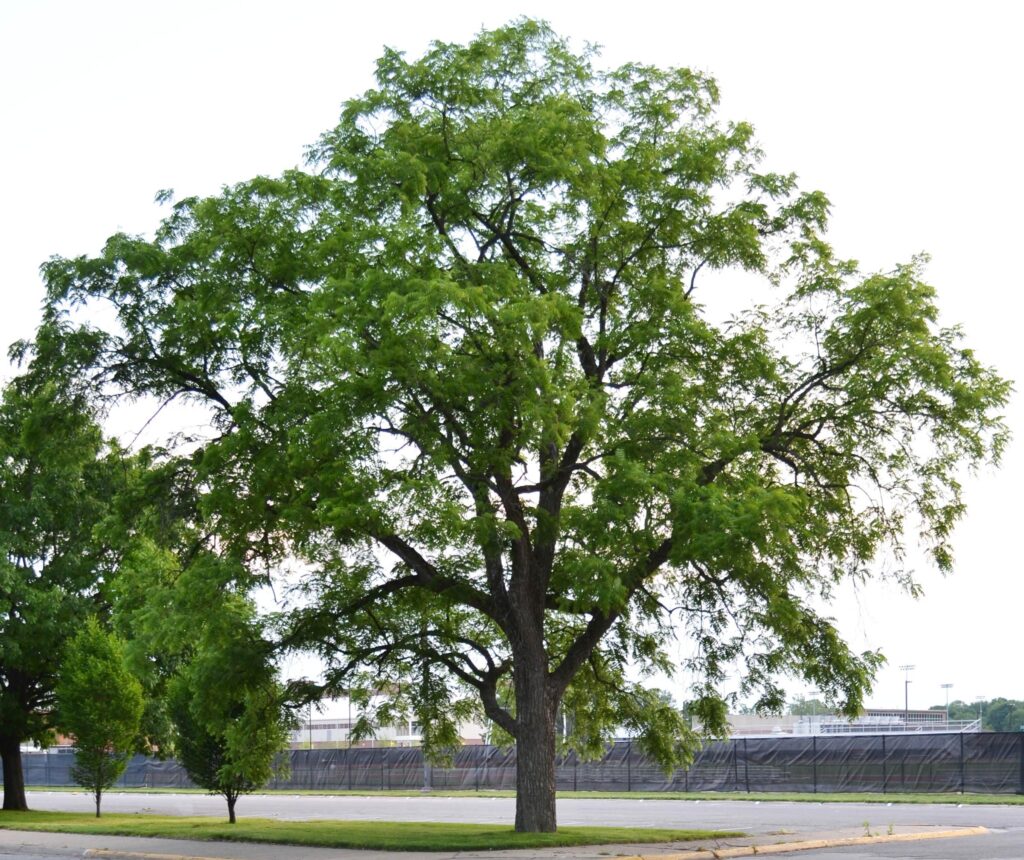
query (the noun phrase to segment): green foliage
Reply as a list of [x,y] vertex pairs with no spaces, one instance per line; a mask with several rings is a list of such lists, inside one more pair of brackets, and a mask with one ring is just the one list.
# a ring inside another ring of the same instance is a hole
[[803,716],[812,715],[826,715],[832,713],[832,709],[824,702],[817,698],[808,698],[800,697],[790,704],[787,711],[791,715]]
[[984,704],[983,723],[985,728],[1000,732],[1014,732],[1021,731],[1024,726],[1024,702],[1002,698],[996,698]]
[[110,567],[101,547],[92,542],[91,528],[102,517],[110,482],[109,463],[102,463],[103,444],[100,432],[85,404],[52,385],[33,392],[13,385],[4,389],[0,406],[0,603],[0,734],[46,743],[50,726],[47,716],[53,706],[53,686],[64,643],[85,616],[103,570]]
[[25,740],[47,745],[52,738],[55,686],[65,644],[89,614],[107,609],[106,587],[116,572],[119,555],[116,545],[100,534],[133,461],[115,446],[104,442],[87,392],[66,374],[24,375],[5,387],[0,395],[0,719],[0,745],[4,750],[5,769],[11,766],[4,798],[5,809],[24,805],[19,767],[11,759]]
[[[229,681],[211,685],[208,654],[183,669],[169,687],[169,711],[174,724],[174,740],[176,757],[196,785],[226,797],[230,822],[235,823],[235,802],[240,795],[262,788],[272,776],[276,756],[286,746],[291,722],[281,705],[281,689],[275,684],[253,689],[239,689]],[[230,664],[224,663],[221,668],[226,672],[230,670]]]
[[[966,721],[976,720],[981,716],[983,729],[1001,732],[1020,732],[1024,726],[1024,701],[998,697],[989,701],[967,702],[956,700],[949,702],[949,720]],[[945,711],[946,705],[934,705],[929,709]]]
[[136,632],[136,661],[150,666],[155,686],[163,692],[163,714],[169,720],[174,752],[195,784],[226,797],[230,821],[234,822],[236,798],[263,786],[272,775],[275,757],[285,747],[292,721],[284,703],[268,642],[262,637],[253,603],[224,585],[232,566],[208,552],[196,552],[183,569],[176,555],[148,540],[138,541],[119,582],[117,616]]
[[[216,535],[207,560],[184,571],[198,596],[261,586],[276,566],[296,559],[306,573],[279,630],[286,647],[313,650],[329,662],[325,692],[387,693],[376,718],[415,710],[434,752],[450,739],[453,719],[477,706],[520,745],[554,745],[552,721],[559,704],[572,711],[570,744],[592,749],[615,724],[636,725],[666,768],[684,761],[695,740],[685,722],[627,677],[629,664],[672,673],[671,642],[686,638],[684,669],[696,679],[688,709],[710,734],[725,731],[725,679],[740,675],[738,693],[763,710],[784,707],[780,676],[798,675],[851,715],[859,711],[881,655],[853,653],[818,606],[842,579],[867,577],[884,551],[901,560],[914,531],[941,570],[952,569],[951,529],[965,512],[959,479],[964,468],[998,458],[1007,437],[1000,415],[1011,387],[964,346],[959,330],[942,326],[921,258],[881,274],[862,273],[825,243],[828,199],[799,189],[795,177],[764,172],[750,126],[717,119],[715,82],[696,72],[631,64],[604,72],[542,24],[526,20],[480,35],[468,45],[436,43],[417,61],[389,51],[378,62],[377,87],[346,103],[339,122],[311,151],[311,170],[252,180],[174,204],[152,240],[115,234],[97,258],[53,259],[43,267],[50,294],[33,366],[70,368],[112,396],[186,398],[208,407],[218,434],[183,451],[177,466],[192,477],[202,535]],[[760,291],[722,314],[698,300],[732,297],[726,274],[739,272]],[[117,325],[79,324],[76,308],[112,304]],[[891,574],[914,593],[912,570]]]
[[127,667],[121,642],[111,634],[104,631],[95,617],[90,617],[80,631],[70,639],[62,663],[56,691],[60,728],[74,738],[76,761],[71,773],[76,782],[93,793],[99,818],[102,792],[114,783],[123,771],[135,745],[144,709],[142,686]]

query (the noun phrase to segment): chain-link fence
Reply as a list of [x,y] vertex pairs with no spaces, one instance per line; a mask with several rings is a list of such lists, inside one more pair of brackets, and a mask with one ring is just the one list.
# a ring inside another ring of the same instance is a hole
[[[820,737],[742,738],[706,745],[689,768],[666,773],[629,740],[612,743],[600,760],[583,762],[572,752],[558,758],[556,771],[558,790],[633,791],[957,792],[1024,793],[1024,733],[980,733]],[[515,789],[515,749],[478,745],[459,748],[449,767],[425,767],[419,748],[373,748],[290,750],[290,775],[273,779],[268,787],[287,789],[347,789],[373,791],[399,789]],[[191,787],[191,783],[178,762],[135,756],[116,786],[150,788]],[[74,754],[64,749],[27,753],[22,756],[27,785],[70,786]]]

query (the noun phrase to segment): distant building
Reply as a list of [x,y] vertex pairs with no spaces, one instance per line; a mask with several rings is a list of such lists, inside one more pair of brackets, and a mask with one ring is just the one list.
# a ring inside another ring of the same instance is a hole
[[947,721],[945,711],[935,710],[867,709],[853,720],[833,714],[764,716],[749,714],[729,715],[732,736],[754,737],[799,736],[812,736],[846,734],[876,735],[882,734],[979,732],[981,728],[979,720]]
[[[412,720],[396,725],[381,726],[376,729],[374,737],[357,740],[350,740],[352,726],[358,717],[352,716],[306,719],[291,733],[289,746],[294,749],[311,748],[345,748],[349,746],[370,748],[381,747],[412,747],[422,745],[422,728]],[[487,731],[483,725],[470,722],[460,725],[461,744],[472,745],[485,743]],[[331,711],[346,710],[347,704],[343,699],[340,703],[332,702]]]

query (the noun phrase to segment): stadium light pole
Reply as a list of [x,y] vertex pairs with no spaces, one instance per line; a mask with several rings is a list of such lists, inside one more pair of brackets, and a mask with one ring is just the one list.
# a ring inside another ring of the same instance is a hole
[[899,667],[901,671],[905,671],[905,727],[909,727],[909,685],[911,682],[909,678],[909,673],[915,669],[915,666],[910,664],[904,664]]
[[980,732],[982,729],[983,711],[982,709],[984,700],[984,696],[976,696],[975,699],[978,705],[978,727]]
[[945,705],[945,718],[946,726],[948,729],[949,717],[949,689],[954,685],[951,683],[944,683],[940,685],[942,689],[944,689],[946,694]]

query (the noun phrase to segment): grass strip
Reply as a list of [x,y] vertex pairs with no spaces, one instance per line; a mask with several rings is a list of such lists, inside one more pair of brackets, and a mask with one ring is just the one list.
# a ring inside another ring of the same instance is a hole
[[[630,792],[600,791],[559,791],[557,797],[567,799],[625,799],[648,800],[798,802],[817,803],[880,803],[982,805],[1024,805],[1024,795],[1008,794],[911,793],[890,793],[734,792],[709,792],[635,791]],[[275,789],[266,789],[258,793],[264,795],[308,796],[407,797],[515,797],[515,792],[510,790],[457,790],[437,789],[427,792],[415,790]],[[168,794],[209,794],[205,790],[193,788],[119,788],[111,793]],[[27,786],[27,791],[80,792],[79,788],[72,786]]]
[[459,851],[635,843],[702,841],[743,836],[739,831],[691,830],[614,827],[565,827],[554,833],[517,833],[506,825],[418,822],[339,821],[332,820],[288,821],[241,817],[234,826],[219,818],[163,816],[132,814],[110,814],[98,819],[88,813],[16,812],[2,811],[0,815],[0,829],[168,838],[207,841],[256,842],[305,846],[393,851]]

